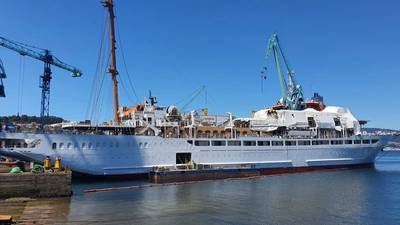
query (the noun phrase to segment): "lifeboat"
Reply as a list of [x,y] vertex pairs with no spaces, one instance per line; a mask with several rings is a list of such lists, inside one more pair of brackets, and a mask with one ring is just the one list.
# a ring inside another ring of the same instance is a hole
[[279,103],[278,103],[274,105],[273,104],[272,109],[277,110],[281,110],[285,108],[285,106],[283,104]]

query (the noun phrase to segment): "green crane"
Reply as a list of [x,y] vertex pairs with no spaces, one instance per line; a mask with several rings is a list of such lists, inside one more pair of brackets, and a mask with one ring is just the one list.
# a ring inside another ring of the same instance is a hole
[[[284,109],[297,110],[301,110],[305,108],[302,87],[295,82],[294,72],[291,68],[286,58],[279,41],[278,36],[275,32],[269,40],[268,47],[266,52],[265,61],[267,63],[272,54],[273,55],[279,81],[281,93],[282,98],[280,102]],[[287,72],[287,81],[282,72],[282,67],[280,61],[280,57],[283,61]],[[266,73],[267,68],[266,65],[263,69],[262,73]],[[265,79],[265,74],[261,76]]]

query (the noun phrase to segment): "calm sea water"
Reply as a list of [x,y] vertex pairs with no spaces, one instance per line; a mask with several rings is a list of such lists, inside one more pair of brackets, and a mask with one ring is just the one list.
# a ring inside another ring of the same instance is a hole
[[400,152],[396,153],[384,153],[379,156],[376,162],[375,168],[306,173],[271,176],[250,180],[216,181],[175,186],[168,186],[135,190],[128,190],[98,193],[83,193],[87,189],[105,187],[134,185],[141,182],[105,183],[87,183],[73,184],[74,195],[70,200],[61,199],[30,203],[31,207],[48,205],[57,223],[64,224],[211,224],[400,224]]

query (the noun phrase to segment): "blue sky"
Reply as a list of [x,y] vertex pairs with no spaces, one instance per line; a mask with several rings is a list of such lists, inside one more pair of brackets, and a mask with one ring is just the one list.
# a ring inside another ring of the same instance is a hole
[[[400,121],[398,117],[400,109],[399,93],[400,73],[399,63],[400,55],[400,17],[399,13],[400,5],[399,1],[269,1],[265,0],[243,1],[206,0],[196,1],[173,0],[165,1],[136,1],[120,0],[116,2],[117,21],[127,66],[137,94],[141,101],[150,88],[162,105],[176,104],[204,84],[207,88],[207,105],[211,113],[220,114],[231,112],[240,116],[249,116],[250,112],[274,104],[280,97],[278,81],[275,70],[270,70],[262,93],[260,86],[260,74],[268,38],[274,32],[278,32],[288,59],[295,71],[297,80],[303,87],[306,98],[316,91],[323,95],[327,104],[349,107],[357,118],[371,120],[369,126],[400,129]],[[51,85],[50,113],[71,120],[93,119],[92,113],[88,110],[99,51],[104,10],[98,0],[88,1],[16,0],[2,2],[0,17],[2,22],[0,36],[21,42],[52,50],[53,54],[64,61],[81,69],[84,74],[82,78],[72,78],[68,72],[53,67],[53,78]],[[8,78],[4,80],[7,97],[0,99],[0,115],[9,115],[19,112],[38,116],[40,108],[39,76],[44,68],[41,62],[21,56],[7,49],[0,48],[0,57],[4,63]],[[98,110],[97,120],[112,119],[112,108],[110,80],[107,75],[103,88],[102,103]],[[129,87],[127,77],[119,50],[118,63],[121,78],[127,91],[120,87],[120,105],[133,105],[137,101]],[[205,106],[205,98],[203,93],[188,107],[198,109]],[[273,68],[272,59],[267,65]]]

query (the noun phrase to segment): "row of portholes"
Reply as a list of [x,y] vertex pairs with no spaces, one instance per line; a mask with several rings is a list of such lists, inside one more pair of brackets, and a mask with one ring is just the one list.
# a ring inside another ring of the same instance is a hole
[[[102,143],[98,142],[94,145],[92,142],[87,143],[84,142],[80,144],[81,149],[93,149],[94,147],[97,148],[112,148],[116,147],[117,148],[119,147],[119,143],[115,142],[116,143],[110,142],[111,143],[104,142]],[[70,143],[65,144],[62,142],[58,143],[58,144],[55,142],[52,143],[52,149],[61,149],[74,149],[72,148],[78,149],[79,147],[79,145]],[[138,146],[140,147],[138,148],[148,148],[148,144],[147,142],[141,143],[143,142],[139,142]],[[127,146],[131,146],[129,144],[129,142]],[[132,145],[133,146],[134,146],[133,142]]]

